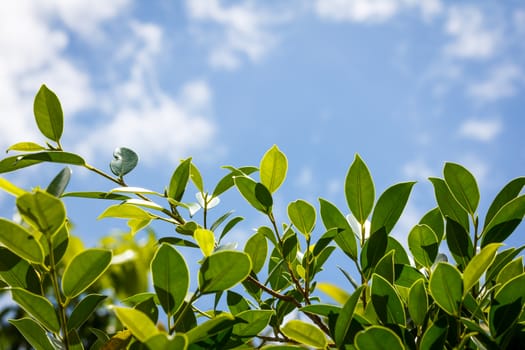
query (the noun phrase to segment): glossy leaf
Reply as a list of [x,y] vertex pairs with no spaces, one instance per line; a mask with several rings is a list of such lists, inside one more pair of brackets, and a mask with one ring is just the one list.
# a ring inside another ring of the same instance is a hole
[[50,237],[56,233],[64,224],[66,220],[66,212],[65,207],[61,200],[46,192],[38,190],[33,193],[27,193],[17,198],[16,204],[17,208],[24,219],[36,229],[48,237]]
[[99,294],[89,294],[80,301],[75,307],[69,317],[67,326],[68,330],[79,329],[89,318],[97,308],[107,297],[107,296]]
[[357,250],[357,243],[355,235],[349,223],[344,216],[335,205],[321,198],[319,199],[320,205],[320,212],[323,223],[326,229],[329,230],[335,228],[339,229],[335,235],[334,240],[338,246],[342,249],[344,253],[353,259],[356,259],[358,255]]
[[37,350],[55,350],[55,348],[50,341],[44,328],[39,324],[32,319],[28,318],[24,318],[20,319],[13,319],[9,320],[10,323],[17,328],[17,329],[24,337],[33,348]]
[[307,202],[303,200],[297,200],[290,203],[287,209],[288,215],[292,223],[301,233],[307,237],[309,237],[314,228],[316,220],[316,213],[315,209],[312,205]]
[[512,233],[522,220],[525,215],[525,195],[521,195],[509,201],[497,212],[489,223],[483,229],[481,246],[482,247],[490,243],[497,242],[502,242]]
[[469,232],[469,221],[467,212],[457,201],[451,192],[446,183],[443,179],[435,178],[428,178],[432,183],[434,189],[436,200],[443,217],[448,217],[458,223],[463,227],[465,231]]
[[257,335],[261,332],[267,327],[269,323],[271,318],[275,313],[273,310],[247,310],[235,315],[236,319],[240,323],[236,323],[233,327],[233,332],[236,336],[245,337],[253,337]]
[[479,203],[480,195],[478,186],[474,176],[465,168],[458,164],[447,162],[445,164],[443,172],[445,181],[454,197],[465,210],[473,216],[476,211]]
[[60,102],[54,92],[48,89],[46,85],[42,85],[35,97],[33,109],[37,126],[42,134],[51,140],[58,142],[61,137],[63,130],[63,114]]
[[455,221],[447,217],[446,222],[446,241],[450,251],[452,255],[457,263],[460,270],[463,270],[470,260],[474,254],[474,249],[473,244],[471,240],[467,231],[459,224]]
[[0,246],[0,279],[6,282],[10,287],[19,287],[35,293],[40,293],[40,280],[35,270],[31,264],[6,248]]
[[188,182],[190,177],[191,167],[191,158],[188,158],[180,163],[172,175],[169,185],[167,193],[168,197],[180,202],[184,194]]
[[398,294],[392,285],[385,279],[377,274],[373,274],[372,278],[371,295],[372,303],[377,315],[383,324],[391,324],[404,325],[406,321],[406,318],[403,304]]
[[327,345],[327,340],[323,332],[316,326],[310,323],[305,322],[300,320],[289,320],[281,329],[282,333],[291,339],[301,344],[318,349],[324,349]]
[[522,274],[512,279],[502,286],[495,296],[489,313],[489,323],[491,334],[495,337],[499,337],[509,329],[519,318],[525,304],[525,288],[523,287],[525,284],[525,274]]
[[372,215],[370,233],[374,233],[383,227],[385,228],[387,234],[391,232],[393,228],[399,219],[405,207],[412,189],[415,183],[416,182],[407,182],[394,185],[385,190],[378,199]]
[[263,267],[265,263],[268,251],[268,244],[266,239],[263,234],[258,232],[251,236],[246,243],[244,250],[250,257],[252,264],[252,269],[254,273],[258,273]]
[[69,167],[66,167],[60,171],[51,182],[45,191],[56,197],[61,197],[64,192],[70,180],[72,172]]
[[184,258],[175,248],[165,243],[162,243],[151,261],[151,270],[154,288],[159,301],[164,311],[169,315],[174,315],[179,309],[183,303],[189,288],[190,279],[188,267]]
[[345,303],[338,316],[335,324],[334,335],[335,344],[340,348],[342,348],[344,344],[352,341],[352,339],[348,339],[350,335],[350,329],[353,316],[357,305],[365,286],[361,286],[355,290]]
[[0,218],[0,242],[4,245],[11,251],[20,257],[34,263],[40,264],[43,263],[44,257],[43,248],[35,237],[23,227],[3,218]]
[[244,176],[238,176],[234,178],[234,182],[237,188],[241,194],[248,202],[251,206],[260,211],[268,215],[271,211],[271,208],[273,204],[273,200],[270,192],[263,184],[255,182],[254,180],[248,177]]
[[124,147],[119,147],[114,150],[113,154],[113,158],[110,163],[110,169],[115,176],[122,177],[130,172],[137,166],[139,158],[137,154],[132,150],[128,148]]
[[227,301],[228,307],[230,311],[233,315],[235,315],[239,313],[250,309],[250,306],[248,302],[242,295],[228,289],[227,294]]
[[53,306],[50,301],[43,297],[20,288],[12,288],[11,291],[13,300],[17,303],[29,314],[49,330],[57,334],[60,328],[60,327],[57,315]]
[[475,284],[479,282],[480,279],[483,274],[492,263],[496,255],[497,251],[502,244],[496,243],[492,243],[482,248],[480,252],[473,257],[465,268],[463,272],[464,292],[465,296]]
[[430,227],[426,225],[416,225],[410,232],[408,236],[408,245],[415,261],[422,266],[429,268],[433,264],[438,253],[439,243],[438,237],[436,235]]
[[497,254],[494,261],[488,269],[485,277],[487,281],[494,281],[494,280],[498,273],[524,249],[525,249],[525,245],[518,248],[510,248],[502,251]]
[[423,325],[428,309],[428,298],[425,286],[425,279],[419,279],[410,287],[407,306],[408,306],[408,311],[413,322],[418,326]]
[[235,251],[219,251],[207,257],[203,262],[199,272],[199,291],[203,294],[211,293],[225,290],[230,288],[243,281],[248,276],[252,269],[252,264],[250,258],[246,253]]
[[215,247],[215,238],[213,232],[209,230],[199,228],[194,231],[194,237],[200,248],[202,252],[205,257],[211,255]]
[[518,196],[525,185],[525,177],[521,177],[514,179],[504,186],[502,190],[498,193],[488,209],[484,222],[485,226],[489,224],[497,212],[506,204],[510,201],[514,199]]
[[361,225],[363,225],[372,211],[375,197],[375,191],[373,181],[369,170],[361,158],[356,154],[355,158],[347,173],[345,181],[345,195],[349,208],[354,216]]
[[355,342],[357,349],[362,350],[404,350],[405,348],[401,340],[393,331],[388,328],[380,326],[371,326],[360,332],[356,335]]
[[113,309],[116,315],[122,324],[131,331],[134,336],[141,342],[146,342],[150,337],[154,336],[159,333],[159,331],[153,322],[149,319],[147,315],[140,311],[135,309],[122,307],[114,307]]
[[288,164],[287,159],[284,153],[275,145],[274,145],[264,154],[261,160],[260,165],[260,177],[261,183],[271,192],[269,193],[274,193],[281,185],[284,181],[286,177]]
[[435,269],[432,273],[429,282],[429,291],[437,305],[442,309],[449,314],[457,317],[463,294],[463,283],[461,273],[453,266],[447,263],[441,262],[437,264]]
[[91,285],[106,271],[110,264],[112,256],[111,251],[93,248],[83,251],[74,257],[73,258],[66,267],[62,279],[62,290],[65,296],[71,299],[84,291]]
[[17,197],[25,193],[26,193],[26,191],[18,187],[9,181],[3,178],[0,178],[0,189],[16,197]]

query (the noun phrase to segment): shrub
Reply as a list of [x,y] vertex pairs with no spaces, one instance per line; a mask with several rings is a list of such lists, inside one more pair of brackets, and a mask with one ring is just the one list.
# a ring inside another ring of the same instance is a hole
[[[0,282],[19,308],[9,306],[0,315],[14,317],[0,329],[4,347],[32,346],[37,349],[244,349],[253,348],[276,349],[316,348],[365,349],[484,349],[517,348],[525,341],[525,276],[521,253],[524,247],[507,247],[502,243],[513,233],[525,215],[525,195],[520,194],[525,184],[525,177],[516,178],[503,187],[490,206],[481,225],[477,211],[480,195],[474,175],[457,163],[445,163],[442,178],[431,178],[437,204],[408,233],[408,252],[390,235],[408,201],[414,182],[395,183],[376,198],[373,179],[364,161],[357,154],[346,175],[344,193],[349,209],[341,209],[321,197],[317,207],[301,198],[288,204],[286,220],[278,221],[273,210],[273,197],[287,176],[287,157],[274,145],[264,154],[258,166],[226,167],[227,172],[210,193],[205,191],[203,177],[190,158],[180,161],[163,193],[125,185],[125,176],[137,166],[138,156],[128,148],[117,148],[108,173],[87,163],[81,156],[64,150],[60,142],[63,130],[62,110],[57,96],[44,85],[35,96],[34,108],[36,124],[48,141],[45,146],[30,142],[17,143],[8,149],[18,153],[0,160],[1,174],[48,161],[83,167],[119,186],[109,192],[65,192],[72,172],[66,166],[46,188],[27,191],[0,177],[0,187],[15,197],[21,222],[0,217]],[[68,196],[114,201],[100,216],[126,219],[131,232],[103,243],[103,247],[87,249],[72,235],[62,198]],[[241,251],[221,241],[243,219],[228,212],[209,225],[207,212],[218,203],[219,196],[234,187],[258,215],[265,216],[269,225],[259,227]],[[320,270],[334,268],[326,265],[335,250],[340,250],[357,271],[357,282],[348,269],[340,269],[349,289],[317,280]],[[151,231],[145,244],[134,242],[133,233],[145,229],[156,219],[174,225],[176,236],[157,239]],[[192,276],[180,247],[200,248],[197,276]],[[199,207],[183,201],[190,182],[199,190]],[[195,303],[205,296],[213,296],[214,304],[209,310],[199,310]],[[333,297],[339,304],[323,303],[315,292],[320,290]],[[196,209],[203,210],[203,222],[195,221],[193,215]],[[190,290],[190,278],[199,281],[195,290]],[[147,290],[149,273],[154,287]],[[448,251],[451,261],[440,250]]]

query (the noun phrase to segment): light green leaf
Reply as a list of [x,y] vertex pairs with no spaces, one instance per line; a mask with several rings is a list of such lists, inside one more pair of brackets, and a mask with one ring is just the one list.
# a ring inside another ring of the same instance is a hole
[[123,204],[128,204],[146,208],[155,209],[153,210],[163,211],[164,209],[162,206],[154,202],[149,200],[145,200],[134,198],[130,199],[128,199],[123,202]]
[[319,282],[317,285],[316,289],[321,291],[329,296],[334,300],[340,304],[343,305],[346,303],[350,296],[347,291],[346,291],[339,287],[333,284],[325,282]]
[[181,333],[174,335],[169,336],[165,333],[158,333],[148,339],[145,343],[150,349],[155,350],[186,350],[188,346],[188,340],[186,335]]
[[66,188],[69,183],[71,177],[72,171],[69,167],[65,167],[59,172],[47,187],[46,192],[56,197],[61,197],[64,192]]
[[460,224],[468,233],[469,229],[469,221],[467,212],[457,201],[451,192],[446,183],[443,179],[430,177],[429,179],[433,185],[436,199],[438,205],[443,217],[448,217],[452,219],[456,222]]
[[69,298],[74,298],[85,290],[91,285],[106,271],[110,264],[112,256],[111,251],[93,248],[83,251],[74,257],[73,258],[66,267],[62,279],[62,289],[65,296]]
[[371,326],[360,332],[356,335],[355,340],[355,344],[358,350],[404,350],[405,348],[400,338],[393,331],[388,328],[381,326]]
[[244,250],[250,257],[252,262],[252,266],[253,272],[257,273],[261,270],[264,265],[268,251],[268,244],[266,238],[263,234],[258,232],[251,236],[246,243]]
[[149,220],[153,218],[151,214],[137,206],[130,204],[123,203],[123,204],[112,205],[106,209],[103,213],[99,215],[98,219],[110,217],[117,218],[134,219]]
[[408,236],[408,245],[410,250],[413,255],[415,261],[422,266],[429,268],[433,264],[438,253],[439,243],[439,239],[430,227],[426,225],[416,225],[410,232]]
[[363,225],[367,219],[371,212],[374,204],[375,194],[374,184],[369,170],[361,158],[356,154],[354,161],[348,171],[345,181],[345,194],[348,205],[352,213],[359,223]]
[[236,320],[241,321],[233,326],[233,332],[236,336],[245,337],[253,337],[257,335],[265,329],[268,325],[272,316],[275,314],[274,310],[246,310],[236,315]]
[[260,165],[260,175],[261,183],[271,192],[269,193],[274,193],[281,185],[284,181],[286,177],[288,164],[287,159],[284,153],[280,151],[278,147],[274,145],[266,152],[261,160]]
[[[511,279],[520,275],[524,272],[523,257],[521,256],[518,258],[513,260],[504,266],[498,274],[496,278],[496,284],[502,286],[506,283]],[[498,292],[500,288],[496,288],[495,292]]]
[[430,294],[441,309],[453,316],[458,316],[459,307],[461,303],[463,294],[463,282],[461,274],[455,267],[447,263],[441,262],[437,264],[435,269],[432,273],[429,282],[429,286]]
[[0,280],[2,280],[12,287],[19,287],[35,293],[39,293],[41,288],[39,278],[35,270],[30,263],[12,252],[7,248],[0,246]]
[[152,190],[140,187],[135,187],[129,186],[127,187],[118,187],[113,189],[108,192],[111,193],[115,193],[115,192],[119,193],[140,194],[149,194],[158,196],[163,197],[163,195],[162,194]]
[[307,346],[312,347],[318,349],[324,349],[327,345],[327,340],[323,332],[316,326],[312,324],[299,320],[291,320],[281,328],[282,333],[291,339],[296,341]]
[[464,295],[465,296],[475,284],[479,282],[479,280],[488,267],[491,265],[495,258],[497,251],[502,245],[501,243],[491,243],[481,249],[481,251],[473,257],[463,271]]
[[406,321],[404,306],[395,288],[384,278],[374,273],[372,276],[371,297],[375,312],[383,324],[391,324],[404,325]]
[[44,255],[43,248],[35,237],[23,227],[3,218],[0,218],[0,243],[1,243],[14,253],[22,258],[34,263],[42,264],[44,260]]
[[439,206],[427,212],[420,220],[419,223],[421,225],[426,225],[431,228],[437,237],[440,243],[445,235],[445,230],[444,219],[440,211]]
[[76,305],[68,319],[67,324],[68,331],[75,329],[78,330],[88,319],[93,313],[96,309],[107,297],[107,296],[99,294],[90,294],[85,297]]
[[32,316],[46,328],[54,333],[58,333],[60,329],[58,318],[54,308],[50,301],[40,295],[35,294],[20,288],[12,288],[11,291],[13,300],[21,306],[26,312]]
[[188,339],[188,343],[191,344],[205,339],[211,337],[227,328],[231,327],[234,323],[234,318],[231,314],[227,313],[221,313],[197,326],[188,331],[186,335]]
[[215,237],[212,231],[205,229],[199,228],[194,231],[194,238],[198,244],[204,256],[206,257],[211,255],[215,247]]
[[39,350],[55,350],[55,349],[48,337],[45,329],[40,326],[41,325],[29,318],[24,318],[20,319],[13,319],[9,320],[10,323],[17,328],[17,329],[24,337],[34,349]]
[[7,152],[11,151],[30,152],[34,152],[46,150],[46,148],[45,147],[40,145],[33,142],[19,142],[10,146],[7,150]]
[[415,183],[416,182],[407,182],[394,185],[385,190],[378,199],[372,214],[370,233],[372,234],[384,227],[387,233],[390,233],[400,217],[405,207],[412,189]]
[[150,338],[154,336],[160,332],[155,325],[149,318],[147,315],[140,311],[135,309],[122,307],[112,307],[117,317],[126,328],[128,328],[137,339],[142,342],[146,342]]
[[115,176],[122,177],[130,172],[137,166],[139,159],[138,155],[132,150],[128,148],[124,147],[119,147],[114,150],[113,154],[113,158],[110,163],[110,169]]
[[297,200],[290,203],[287,210],[289,217],[292,223],[305,237],[309,237],[315,226],[316,218],[316,210],[311,204],[306,201],[302,200]]
[[270,192],[263,184],[255,182],[254,180],[246,176],[234,176],[234,182],[237,188],[241,194],[248,202],[253,207],[258,210],[266,214],[270,214],[273,204],[273,200]]
[[411,318],[416,325],[419,326],[423,325],[427,313],[428,307],[428,298],[425,286],[425,279],[419,279],[410,287],[407,306]]
[[497,212],[489,223],[483,228],[481,246],[483,247],[488,244],[494,242],[503,242],[515,229],[523,219],[525,212],[525,195],[521,195],[511,200],[501,207],[501,209]]
[[248,276],[252,269],[252,264],[250,258],[246,253],[235,251],[219,251],[207,257],[203,262],[199,272],[199,289],[202,294],[217,292],[229,289],[241,282]]
[[184,258],[175,248],[163,242],[156,252],[151,263],[151,270],[154,288],[160,303],[165,312],[170,316],[175,314],[179,309],[183,303],[189,288],[189,272],[188,267]]
[[52,140],[58,142],[63,132],[63,114],[59,99],[54,92],[48,89],[46,85],[42,85],[35,97],[34,104],[34,113],[36,122],[39,129],[43,135]]
[[182,200],[188,182],[190,177],[191,167],[191,158],[188,158],[180,163],[176,169],[171,177],[167,193],[169,198],[171,198],[178,202]]
[[0,189],[1,189],[10,194],[16,197],[17,197],[25,193],[26,193],[26,191],[18,187],[7,180],[3,178],[0,178]]
[[474,176],[465,168],[458,164],[447,162],[445,164],[443,172],[445,181],[454,197],[466,211],[472,215],[474,215],[477,209],[479,203],[480,195],[478,186]]
[[191,164],[190,173],[190,177],[196,188],[202,193],[204,192],[204,186],[202,176],[200,172],[196,166],[192,163]]
[[65,207],[62,201],[51,194],[40,190],[35,191],[37,192],[23,194],[17,198],[16,205],[23,218],[37,230],[47,236],[48,238],[54,235],[64,224],[66,220],[66,212]]

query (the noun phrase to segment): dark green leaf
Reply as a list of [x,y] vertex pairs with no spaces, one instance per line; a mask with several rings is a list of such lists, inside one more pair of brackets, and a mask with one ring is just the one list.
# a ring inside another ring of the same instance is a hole
[[348,339],[350,334],[350,328],[355,309],[362,294],[365,286],[361,286],[356,289],[348,299],[341,310],[337,318],[335,326],[334,335],[335,344],[340,348],[342,348],[344,344],[351,343],[353,339]]
[[463,294],[463,283],[461,273],[453,266],[447,263],[441,262],[436,265],[436,269],[432,272],[429,283],[429,287],[430,293],[439,307],[452,316],[458,316],[459,307],[461,303]]
[[497,195],[490,206],[487,212],[484,223],[485,223],[485,226],[489,224],[498,211],[506,204],[510,201],[517,197],[525,185],[525,177],[519,177],[509,182]]
[[32,319],[28,318],[23,318],[21,319],[13,319],[9,320],[10,323],[17,328],[17,329],[24,337],[33,348],[37,350],[55,350],[55,348],[52,344],[47,335],[46,331],[36,322]]
[[96,294],[90,294],[85,297],[76,305],[71,314],[68,320],[68,330],[79,329],[88,319],[104,299],[108,298],[104,295]]
[[373,234],[366,240],[361,252],[360,259],[362,270],[368,277],[372,274],[373,269],[382,257],[385,255],[388,241],[388,236],[384,228],[380,229],[380,230]]
[[51,140],[58,142],[63,132],[63,114],[59,99],[54,92],[48,89],[46,85],[42,85],[35,97],[34,104],[34,113],[36,122],[39,129],[42,134]]
[[438,253],[439,243],[438,237],[436,235],[430,227],[426,225],[416,225],[410,232],[408,236],[408,246],[413,255],[415,261],[422,266],[429,268],[433,264]]
[[407,305],[410,316],[414,323],[419,326],[424,324],[423,323],[427,314],[428,306],[428,298],[425,286],[425,279],[418,279],[412,286],[409,291],[408,301]]
[[69,263],[65,269],[62,280],[62,289],[65,296],[69,298],[72,298],[80,294],[96,281],[106,270],[109,266],[111,261],[112,255],[111,251],[93,248],[83,251],[74,257]]
[[497,242],[503,242],[508,237],[509,237],[522,220],[525,214],[525,195],[522,195],[509,201],[504,205],[501,208],[494,216],[490,222],[483,229],[481,246],[482,247],[490,243]]
[[250,258],[246,253],[235,251],[219,251],[205,258],[199,271],[199,290],[202,294],[206,294],[226,290],[243,281],[249,274],[252,269],[252,264]]
[[283,152],[280,151],[278,147],[274,145],[266,152],[261,160],[260,165],[260,175],[261,183],[267,188],[270,193],[274,193],[281,185],[284,181],[286,177],[287,169],[287,159]]
[[4,245],[11,251],[20,257],[31,262],[39,264],[43,263],[44,259],[44,255],[43,248],[35,237],[23,227],[3,218],[0,218],[0,242]]
[[472,215],[476,212],[480,197],[478,185],[473,175],[464,167],[458,164],[447,162],[445,164],[443,172],[445,181],[454,197],[466,211]]
[[423,335],[421,342],[420,349],[423,350],[440,350],[445,349],[445,344],[447,337],[448,330],[449,326],[446,317],[440,317],[437,321],[431,324],[427,329]]
[[335,205],[321,198],[320,199],[320,213],[324,225],[327,230],[334,228],[338,229],[334,239],[336,243],[350,258],[355,259],[357,258],[357,244],[355,234],[345,217]]
[[200,172],[196,166],[192,163],[191,162],[190,173],[190,177],[192,181],[198,190],[202,193],[204,192],[204,186],[201,173]]
[[405,349],[401,340],[393,331],[388,328],[380,326],[371,326],[362,331],[358,333],[355,339],[355,344],[358,350],[403,350]]
[[350,167],[345,180],[345,194],[348,205],[352,213],[359,223],[363,225],[371,212],[373,207],[375,196],[375,191],[373,181],[370,173],[366,165],[360,157],[356,154],[354,161]]
[[[85,165],[85,160],[77,154],[60,151],[43,151],[45,152],[32,153],[21,155],[17,157],[17,161],[25,164],[25,162],[31,163],[32,162],[47,162],[65,164],[77,165],[81,166]],[[27,166],[26,164],[21,167]]]
[[413,186],[416,182],[406,182],[394,185],[384,191],[378,199],[372,215],[370,232],[373,234],[384,226],[387,233],[390,233],[400,217],[406,205]]
[[64,224],[66,220],[66,212],[65,207],[61,200],[50,194],[41,190],[37,190],[35,193],[27,193],[17,198],[16,205],[23,218],[37,230],[48,237],[53,236]]
[[35,293],[40,293],[40,283],[38,275],[30,263],[13,253],[9,249],[0,246],[0,279],[6,282],[11,287],[20,287]]
[[383,256],[376,265],[373,272],[379,275],[385,279],[391,284],[393,284],[395,280],[395,257],[396,253],[395,250],[389,250],[387,249],[388,253]]
[[495,257],[494,261],[488,269],[485,277],[488,282],[494,280],[499,272],[511,261],[524,249],[525,249],[525,245],[518,248],[510,248],[506,250],[499,252]]
[[446,183],[443,179],[435,178],[428,178],[432,182],[434,189],[435,195],[438,205],[443,217],[449,217],[459,224],[468,232],[469,230],[469,221],[467,212],[456,200],[448,187]]
[[182,246],[190,247],[195,248],[199,248],[199,246],[193,242],[176,237],[163,237],[159,239],[159,243],[167,243],[171,245]]
[[322,316],[328,317],[331,315],[339,315],[342,309],[339,307],[334,305],[328,304],[311,304],[300,308],[301,311],[305,312]]
[[250,306],[248,302],[242,295],[228,289],[227,294],[227,301],[228,307],[230,311],[233,315],[235,315],[239,313],[250,309]]
[[275,311],[271,310],[246,310],[236,315],[235,317],[238,322],[233,327],[233,333],[237,336],[250,338],[256,336],[266,328],[270,322],[270,318],[274,315]]
[[215,221],[211,226],[210,229],[211,231],[215,232],[218,227],[229,217],[233,214],[233,211],[230,211],[224,214],[216,220]]
[[128,196],[113,193],[103,192],[99,192],[93,191],[95,192],[71,192],[65,193],[61,196],[64,197],[78,197],[83,198],[100,199],[117,200],[121,201],[126,200],[131,198]]
[[178,167],[175,170],[171,178],[167,193],[169,198],[171,198],[179,203],[181,201],[190,177],[191,167],[191,158],[188,158],[180,163]]
[[46,190],[49,193],[57,197],[61,197],[64,192],[70,180],[70,179],[72,172],[70,168],[69,167],[65,167],[64,169],[59,172],[49,185]]
[[395,264],[401,264],[410,265],[411,263],[408,257],[407,253],[402,245],[395,239],[391,236],[388,236],[387,252],[393,250],[395,251],[394,260]]
[[256,233],[250,237],[246,243],[244,250],[250,257],[252,264],[252,268],[253,272],[258,273],[262,268],[266,260],[268,245],[266,238],[262,233]]
[[137,166],[139,158],[137,154],[132,150],[128,148],[124,147],[117,147],[113,153],[113,158],[110,163],[110,169],[115,176],[122,177],[130,172]]
[[[524,272],[523,257],[520,256],[519,258],[513,260],[506,265],[501,270],[497,276],[496,283],[502,286],[510,280],[515,277],[519,276]],[[500,289],[496,289],[496,293],[497,291]]]
[[38,321],[49,330],[55,333],[59,332],[60,327],[57,315],[51,302],[42,296],[30,292],[20,288],[12,288],[11,291],[13,300],[21,306],[24,310]]
[[502,286],[495,296],[489,314],[489,323],[491,334],[495,337],[499,337],[512,327],[519,318],[525,304],[525,288],[523,287],[525,284],[525,274],[522,274],[512,279]]
[[383,324],[389,324],[404,325],[406,321],[406,318],[403,304],[394,287],[385,279],[377,274],[373,274],[372,278],[371,295],[372,303],[378,317]]
[[419,270],[412,266],[404,264],[395,264],[394,268],[395,268],[395,286],[401,286],[406,288],[410,288],[416,281],[425,277]]
[[188,331],[186,335],[190,344],[209,338],[222,331],[226,329],[231,328],[234,323],[234,317],[227,313],[222,313],[202,323]]
[[459,266],[460,270],[463,270],[470,260],[474,254],[474,249],[473,244],[467,232],[464,227],[452,219],[446,217],[446,238],[447,244],[452,255],[454,259]]
[[419,223],[421,225],[426,225],[431,228],[436,235],[440,243],[445,234],[445,229],[444,220],[442,215],[438,207],[437,207],[427,212],[420,220]]

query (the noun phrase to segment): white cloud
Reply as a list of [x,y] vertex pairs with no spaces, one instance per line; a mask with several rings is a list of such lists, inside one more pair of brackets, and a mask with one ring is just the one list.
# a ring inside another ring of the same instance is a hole
[[294,182],[297,186],[305,187],[309,187],[313,182],[313,173],[311,168],[309,167],[303,167],[300,172],[297,178]]
[[428,177],[435,176],[435,173],[432,168],[427,165],[424,161],[420,159],[416,159],[408,162],[404,164],[402,170],[403,174],[411,179],[421,181],[427,181]]
[[508,63],[497,66],[490,71],[487,78],[485,80],[472,83],[468,88],[467,93],[472,97],[477,99],[482,102],[491,102],[502,98],[514,96],[517,92],[517,85],[525,83],[525,75],[519,66],[511,63]]
[[487,120],[473,119],[468,119],[462,123],[459,129],[459,134],[464,137],[467,138],[485,142],[492,141],[495,137],[499,135],[503,128],[502,122],[498,119]]
[[452,42],[445,46],[445,53],[453,57],[465,59],[482,59],[491,57],[496,53],[501,36],[499,28],[491,28],[487,25],[485,17],[479,8],[472,6],[453,6],[448,9],[445,31],[453,38]]

